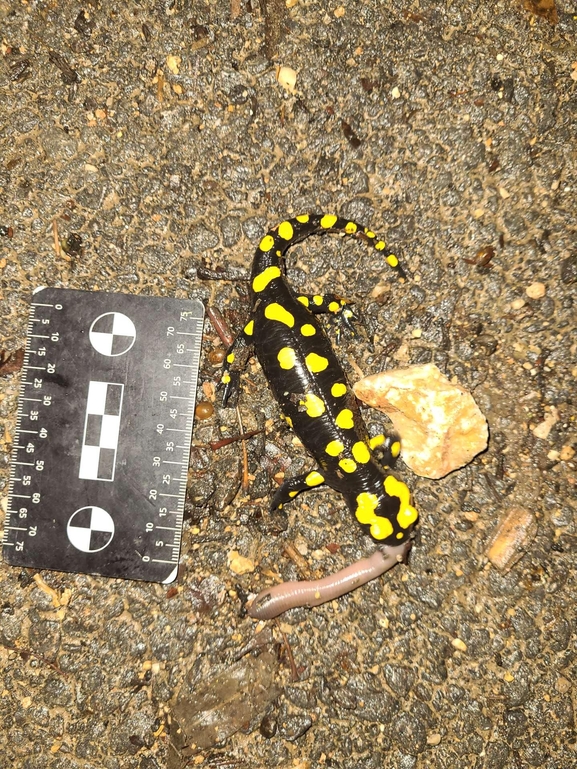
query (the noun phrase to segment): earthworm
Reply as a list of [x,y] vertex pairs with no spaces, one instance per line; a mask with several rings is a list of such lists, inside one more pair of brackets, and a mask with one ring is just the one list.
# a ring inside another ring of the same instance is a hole
[[379,547],[371,556],[362,559],[333,574],[318,580],[286,582],[261,591],[246,609],[251,617],[261,620],[271,619],[292,608],[317,606],[339,597],[372,580],[389,570],[397,563],[404,561],[412,542],[409,540],[399,545]]

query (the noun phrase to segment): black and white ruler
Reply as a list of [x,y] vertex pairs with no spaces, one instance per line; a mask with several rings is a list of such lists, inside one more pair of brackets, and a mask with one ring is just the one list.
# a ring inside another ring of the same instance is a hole
[[177,575],[204,313],[201,301],[46,288],[35,291],[31,306],[14,444],[3,545],[3,560],[14,565],[169,583]]

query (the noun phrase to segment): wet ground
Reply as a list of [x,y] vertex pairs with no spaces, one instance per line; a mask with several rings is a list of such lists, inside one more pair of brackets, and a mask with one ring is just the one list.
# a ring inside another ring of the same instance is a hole
[[[30,292],[39,285],[203,298],[237,331],[246,319],[246,274],[255,245],[268,226],[305,211],[339,212],[369,225],[396,247],[410,278],[402,285],[363,244],[333,236],[311,239],[291,251],[289,279],[307,293],[329,288],[355,300],[375,345],[344,341],[339,350],[351,379],[397,365],[432,362],[473,392],[491,427],[490,449],[466,468],[436,482],[403,472],[421,515],[410,563],[344,598],[311,611],[298,609],[261,629],[241,612],[244,594],[281,579],[325,575],[371,550],[336,493],[317,491],[298,497],[284,521],[270,518],[266,505],[279,472],[296,475],[311,463],[281,421],[257,364],[250,366],[239,403],[244,430],[267,428],[248,444],[249,490],[242,490],[242,446],[193,449],[180,574],[175,587],[45,571],[40,581],[32,571],[0,565],[1,766],[34,769],[148,769],[167,766],[252,767],[567,769],[577,765],[575,724],[576,382],[577,7],[569,0],[560,3],[556,27],[511,2],[322,3],[252,4],[161,2],[0,2],[2,53],[0,68],[0,347],[11,352],[23,348]],[[538,529],[515,565],[503,574],[485,556],[496,524],[516,505],[534,514]],[[19,371],[0,378],[0,500],[5,510]],[[213,417],[196,423],[194,439],[203,444],[238,433],[236,411],[217,409]],[[207,323],[198,398],[210,400],[218,373],[209,356],[218,337]],[[275,63],[298,72],[293,94],[276,83]],[[233,282],[203,279],[219,267],[238,272]],[[207,711],[220,714],[213,729]]]

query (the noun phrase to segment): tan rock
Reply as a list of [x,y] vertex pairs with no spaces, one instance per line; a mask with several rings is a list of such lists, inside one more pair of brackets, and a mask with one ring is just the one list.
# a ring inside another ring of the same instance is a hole
[[252,559],[240,555],[238,551],[233,550],[228,553],[227,558],[229,568],[234,574],[240,575],[254,572],[255,568],[255,565]]
[[488,428],[486,420],[469,392],[460,386],[450,382],[433,363],[376,374],[366,377],[355,384],[353,389],[358,399],[388,415],[401,438],[403,460],[416,474],[431,478],[440,478],[468,463],[488,446]]
[[500,571],[507,572],[521,558],[536,535],[537,529],[537,522],[533,512],[521,507],[514,507],[509,509],[497,525],[487,549],[486,554],[491,563]]

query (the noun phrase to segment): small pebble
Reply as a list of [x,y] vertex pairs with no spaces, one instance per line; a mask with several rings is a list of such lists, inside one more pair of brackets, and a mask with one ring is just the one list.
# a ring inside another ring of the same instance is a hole
[[540,282],[536,282],[527,287],[526,294],[532,299],[539,299],[544,297],[546,292],[546,288],[544,284]]
[[224,362],[226,351],[222,348],[215,348],[209,352],[208,357],[209,361],[211,365],[216,366],[220,365]]
[[309,730],[312,725],[312,718],[307,714],[303,715],[292,715],[287,717],[280,727],[281,735],[284,739],[291,741],[295,741]]
[[274,737],[277,731],[277,722],[276,718],[273,714],[269,714],[263,718],[260,724],[259,730],[262,736],[268,739]]
[[211,403],[204,401],[200,401],[197,405],[195,409],[195,418],[200,421],[209,419],[213,416],[214,412],[214,407]]
[[238,575],[255,572],[255,564],[253,560],[245,557],[239,554],[238,551],[233,550],[229,552],[227,558],[229,567],[232,572]]
[[294,93],[296,84],[297,74],[295,70],[287,66],[282,66],[277,69],[276,77],[279,84],[289,93]]

